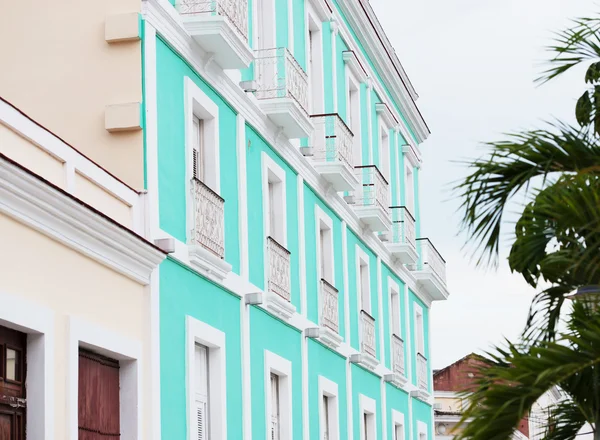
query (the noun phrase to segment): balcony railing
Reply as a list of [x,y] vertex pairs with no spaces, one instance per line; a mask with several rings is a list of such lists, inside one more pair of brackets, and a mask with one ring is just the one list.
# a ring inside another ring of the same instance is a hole
[[428,392],[428,375],[427,360],[421,353],[417,353],[417,371],[418,387],[419,389]]
[[180,0],[177,5],[180,14],[188,16],[193,15],[210,16],[219,15],[228,19],[234,27],[242,36],[248,42],[248,4],[247,0]]
[[258,100],[278,98],[293,98],[305,112],[308,113],[308,80],[307,75],[287,48],[273,48],[271,49],[255,50],[255,57],[257,88],[255,95]]
[[365,165],[361,166],[356,166],[355,168],[359,182],[359,190],[357,191],[356,204],[366,206],[376,206],[389,213],[389,197],[388,182],[378,169],[376,165]]
[[327,280],[321,279],[321,296],[322,302],[321,321],[321,325],[328,328],[336,333],[340,332],[339,331],[338,295],[338,290],[326,281]]
[[443,282],[446,282],[446,262],[428,238],[420,238],[416,240],[419,242],[421,250],[421,256],[422,260],[420,269],[424,269],[427,267],[439,277]]
[[192,233],[192,242],[196,245],[200,245],[222,259],[224,258],[224,199],[222,198],[200,180],[193,178],[192,182],[194,223]]
[[413,216],[405,206],[391,206],[392,214],[392,239],[394,243],[408,244],[414,248],[416,248],[416,223]]
[[275,293],[285,300],[290,301],[291,297],[291,283],[290,260],[290,252],[271,237],[267,237],[267,247],[269,271],[268,280],[268,288],[269,292]]
[[402,339],[393,333],[392,338],[392,343],[393,369],[394,373],[404,376],[405,375],[404,352],[404,343]]
[[341,162],[351,168],[353,167],[353,133],[337,113],[311,115],[311,120],[315,129],[314,136],[314,149],[315,147],[314,157],[315,161],[328,162]]
[[361,329],[362,333],[361,344],[361,351],[372,356],[372,357],[376,357],[375,330],[375,320],[370,314],[363,310],[362,309],[360,313],[361,321]]

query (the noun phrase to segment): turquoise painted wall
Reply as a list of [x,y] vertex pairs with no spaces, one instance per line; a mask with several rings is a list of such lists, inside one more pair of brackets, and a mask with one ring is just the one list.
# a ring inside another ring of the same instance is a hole
[[302,68],[306,71],[307,67],[306,50],[306,33],[305,14],[305,0],[292,0],[294,24],[293,34],[294,36],[294,56]]
[[[241,374],[240,311],[239,298],[214,285],[178,263],[169,258],[160,265],[160,339],[161,347],[160,356],[161,379],[162,437],[170,439],[184,439],[188,437],[187,425],[186,370],[186,316],[191,316],[224,332],[226,336],[227,420],[241,420],[242,416]],[[239,440],[243,437],[241,423],[228,423],[228,439]]]
[[[382,299],[384,322],[384,334],[385,364],[388,368],[392,369],[391,331],[391,306],[389,298],[389,282],[388,278],[391,278],[394,282],[398,284],[399,290],[399,300],[400,306],[399,310],[400,324],[400,336],[403,341],[407,341],[406,336],[406,322],[408,315],[405,304],[405,297],[404,288],[405,284],[393,273],[387,265],[382,264]],[[407,343],[404,344],[405,363],[407,358]],[[405,364],[405,369],[408,367]]]
[[262,182],[262,153],[266,154],[285,171],[286,177],[287,248],[291,253],[291,285],[292,289],[291,302],[300,311],[298,232],[297,175],[271,148],[263,138],[259,136],[253,128],[246,125],[246,157],[248,209],[248,226],[249,236],[248,240],[250,280],[254,284],[263,289],[265,285],[265,235],[263,217]]
[[413,440],[419,440],[418,436],[417,427],[418,420],[427,424],[428,428],[427,439],[433,439],[433,430],[432,411],[432,407],[425,403],[417,399],[413,399],[412,403],[413,417],[412,424],[413,422]]
[[[270,351],[290,361],[292,365],[292,400],[293,436],[292,440],[301,440],[303,435],[302,416],[302,407],[301,398],[302,392],[301,341],[301,332],[279,321],[261,309],[251,306],[250,315],[250,338],[252,425],[252,439],[265,439],[267,433],[265,409],[266,405],[265,394],[265,350]],[[231,419],[234,424],[242,419]]]
[[359,395],[362,394],[376,401],[376,406],[377,410],[376,417],[376,439],[379,440],[382,438],[382,433],[381,394],[381,390],[379,377],[357,365],[353,364],[351,365],[353,404],[352,408],[354,436],[355,439],[360,439],[360,420],[362,416],[360,412],[360,399]]
[[343,289],[343,265],[341,221],[319,197],[306,185],[304,185],[304,211],[306,278],[307,300],[307,311],[308,318],[314,322],[319,322],[319,311],[320,281],[317,277],[317,247],[316,240],[317,236],[316,215],[316,208],[317,206],[325,212],[333,221],[334,274],[335,278],[334,285],[338,290],[339,332],[342,337],[345,337],[344,319],[344,303],[345,293]]
[[[386,383],[386,395],[387,413],[386,417],[388,425],[387,431],[388,435],[388,440],[396,440],[394,437],[394,428],[392,416],[392,410],[396,410],[404,415],[404,439],[410,439],[410,424],[408,407],[409,397],[406,392]],[[432,439],[434,437],[427,437]]]
[[347,410],[346,367],[345,359],[337,353],[332,351],[319,343],[309,339],[307,343],[308,363],[309,403],[309,414],[310,426],[309,439],[320,439],[320,409],[322,406],[322,402],[319,397],[319,376],[322,376],[336,383],[338,387],[338,402],[340,439],[345,439],[348,437],[347,422]]
[[181,58],[161,39],[157,37],[156,48],[157,82],[158,138],[159,220],[162,229],[181,241],[187,242],[186,219],[186,205],[188,198],[186,190],[185,120],[184,105],[184,78],[189,77],[219,107],[220,167],[221,188],[220,194],[225,200],[225,260],[233,266],[233,272],[240,273],[238,190],[236,138],[236,113],[220,96],[195,73],[185,61]]
[[[431,366],[429,348],[429,310],[421,300],[415,295],[413,291],[409,289],[409,319],[411,336],[410,341],[412,365],[412,383],[417,386],[417,344],[415,322],[414,316],[415,304],[420,305],[423,310],[424,342],[425,356],[428,360],[427,366],[428,365],[429,376],[431,379]],[[429,390],[431,391],[432,385],[430,378],[428,385]]]

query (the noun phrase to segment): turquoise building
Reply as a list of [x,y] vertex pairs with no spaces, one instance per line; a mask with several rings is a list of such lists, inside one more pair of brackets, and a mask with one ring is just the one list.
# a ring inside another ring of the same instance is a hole
[[155,355],[152,381],[160,381],[160,397],[155,401],[156,425],[163,439],[184,440],[433,440],[432,391],[429,332],[431,302],[448,298],[444,261],[431,242],[421,235],[419,201],[420,144],[430,133],[415,103],[417,95],[367,1],[355,0],[143,0],[140,24],[143,52],[142,63],[146,201],[150,237],[170,254],[153,277],[151,332],[161,351]]

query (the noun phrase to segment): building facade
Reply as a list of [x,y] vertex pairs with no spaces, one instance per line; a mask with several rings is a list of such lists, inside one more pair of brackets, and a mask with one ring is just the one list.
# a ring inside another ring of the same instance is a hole
[[[0,92],[32,117],[79,146],[90,161],[134,193],[140,218],[130,229],[163,250],[168,258],[144,240],[158,260],[141,283],[143,304],[121,304],[122,288],[105,304],[115,325],[131,325],[128,316],[137,316],[145,326],[138,335],[149,348],[144,354],[143,414],[121,416],[121,438],[331,440],[433,439],[432,381],[429,327],[431,303],[448,298],[444,260],[421,231],[419,196],[420,146],[430,133],[415,103],[416,93],[367,1],[359,0],[130,0],[101,2],[90,9],[84,4],[22,2],[6,11],[5,41],[23,31],[19,19],[47,15],[37,29],[52,36],[41,44],[24,37],[23,49],[5,52],[15,71],[0,78]],[[37,53],[49,60],[71,59],[69,63],[56,63],[51,75],[35,75],[28,65]],[[125,429],[123,422],[132,419],[144,427],[134,432]],[[56,426],[51,428],[59,439],[63,432]],[[64,177],[67,185],[80,174]]]

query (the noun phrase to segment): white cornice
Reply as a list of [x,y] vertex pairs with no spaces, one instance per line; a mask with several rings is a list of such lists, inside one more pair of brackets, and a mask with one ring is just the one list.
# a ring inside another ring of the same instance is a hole
[[213,63],[205,68],[203,61],[206,55],[184,29],[178,14],[168,0],[143,0],[142,13],[148,24],[155,28],[157,33],[210,84],[265,140],[290,167],[303,177],[306,183],[324,199],[329,206],[347,225],[376,255],[381,255],[382,261],[422,300],[429,306],[433,299],[424,290],[417,286],[414,276],[408,269],[394,260],[384,244],[371,231],[363,232],[364,227],[352,208],[336,193],[328,193],[329,184],[314,168],[295,146],[281,136],[281,131],[261,110],[256,99],[246,94],[217,64]]
[[0,211],[29,227],[144,285],[149,284],[151,273],[165,257],[163,253],[142,238],[95,211],[80,201],[55,188],[31,172],[27,171],[4,156],[0,154]]
[[357,57],[354,51],[350,50],[342,52],[343,60],[356,78],[361,83],[366,81],[368,76]]
[[311,5],[313,9],[316,13],[319,19],[323,22],[329,21],[332,15],[333,7],[330,0],[309,0]]
[[[403,81],[398,81],[398,73],[392,67],[387,52],[396,54],[392,46],[386,47],[380,42],[376,31],[371,23],[358,0],[339,0],[338,3],[341,10],[355,34],[359,39],[391,94],[393,99],[399,104],[400,109],[406,117],[419,143],[423,142],[429,136],[429,130],[422,115],[419,111],[413,98],[407,87],[408,82],[400,75]],[[345,26],[344,22],[341,17],[336,17],[341,25],[343,33],[348,39],[346,43],[354,46],[354,42]],[[334,17],[338,14],[334,10]],[[379,23],[374,19],[372,23]],[[355,52],[358,48],[352,48]]]
[[381,116],[384,123],[390,128],[394,127],[398,122],[394,117],[389,107],[384,103],[376,103],[375,106],[377,115]]

